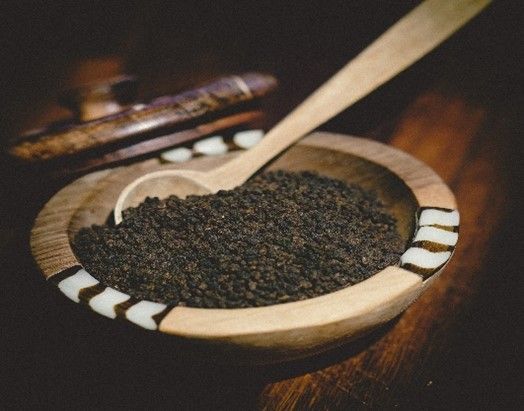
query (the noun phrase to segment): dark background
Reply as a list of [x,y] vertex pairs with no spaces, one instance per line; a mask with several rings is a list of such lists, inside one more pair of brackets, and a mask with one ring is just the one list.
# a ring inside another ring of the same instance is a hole
[[[522,403],[521,309],[522,273],[521,203],[522,167],[521,120],[522,94],[522,7],[520,1],[500,1],[493,5],[458,34],[407,71],[325,125],[322,129],[367,136],[407,148],[398,142],[399,126],[406,117],[432,116],[430,107],[413,112],[413,101],[435,92],[446,101],[461,101],[484,112],[489,133],[473,141],[463,169],[453,176],[429,161],[453,188],[460,187],[460,173],[492,144],[495,168],[505,200],[498,210],[478,213],[476,233],[483,241],[465,241],[461,259],[475,259],[461,268],[469,271],[467,284],[447,289],[446,317],[422,324],[431,336],[417,361],[422,371],[401,374],[402,382],[364,402],[353,387],[350,378],[334,366],[354,357],[401,326],[397,323],[384,328],[368,339],[317,359],[294,364],[256,369],[222,366],[189,359],[169,341],[94,315],[64,299],[44,284],[28,251],[28,233],[37,211],[63,182],[50,182],[43,176],[30,175],[3,160],[0,170],[0,271],[3,277],[2,337],[0,398],[8,407],[67,408],[117,407],[138,408],[153,404],[157,407],[216,409],[291,408],[345,409],[349,405],[412,408],[513,408]],[[140,96],[145,98],[164,93],[175,92],[221,74],[254,70],[272,72],[281,82],[279,90],[266,104],[269,127],[412,7],[418,1],[230,2],[84,2],[3,2],[1,7],[0,136],[2,144],[22,132],[68,115],[55,101],[58,90],[121,72],[134,73],[141,78]],[[361,369],[380,375],[381,364],[370,364]],[[431,389],[420,389],[422,376],[430,381]],[[349,385],[338,391],[330,389],[346,379]],[[483,190],[481,177],[477,186],[471,185],[470,190]],[[455,276],[462,275],[458,267],[450,268]],[[487,217],[497,213],[496,223]]]

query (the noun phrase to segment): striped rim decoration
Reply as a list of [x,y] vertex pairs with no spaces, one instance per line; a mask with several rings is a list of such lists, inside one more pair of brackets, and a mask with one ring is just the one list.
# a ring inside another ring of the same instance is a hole
[[419,275],[425,280],[443,268],[452,255],[458,240],[459,220],[459,214],[457,210],[431,207],[423,207],[419,209],[417,217],[417,228],[411,245],[401,257],[400,262],[400,266],[405,269]]
[[155,302],[137,299],[115,289],[103,285],[86,271],[81,265],[76,265],[49,277],[50,281],[57,285],[61,292],[74,302],[85,304],[94,311],[111,319],[120,318],[125,319],[141,327],[152,330],[156,330],[160,322],[172,307]]
[[[225,353],[238,348],[253,362],[264,362],[271,357],[271,363],[320,351],[332,344],[334,338],[338,341],[349,340],[399,314],[424,291],[452,256],[458,237],[459,217],[455,199],[450,189],[430,168],[403,152],[367,139],[317,132],[298,144],[311,150],[324,149],[358,158],[382,168],[400,180],[411,194],[407,199],[409,206],[406,217],[413,228],[412,236],[406,239],[405,252],[395,263],[358,284],[318,298],[320,304],[304,301],[247,309],[203,309],[141,300],[130,293],[117,290],[89,273],[78,260],[71,247],[70,232],[80,222],[90,223],[101,220],[111,209],[112,203],[102,193],[105,187],[117,189],[114,185],[134,176],[124,172],[105,170],[101,174],[82,178],[64,188],[49,200],[36,219],[31,234],[31,250],[37,264],[46,278],[71,300],[106,317],[132,323],[137,327],[180,337],[188,341],[198,341],[198,345],[217,348]],[[193,156],[207,156],[218,152],[223,143],[229,144],[231,140],[215,138],[206,145],[186,149]],[[261,139],[261,132],[238,135],[234,144],[248,146]],[[87,214],[98,199],[103,199],[100,219],[93,220]],[[176,153],[162,160],[174,162],[183,161],[188,153]],[[333,164],[347,165],[337,159]],[[99,181],[109,185],[98,186]],[[267,345],[268,337],[273,344]]]
[[160,154],[160,159],[166,162],[173,163],[181,163],[200,156],[212,156],[224,154],[229,151],[240,150],[245,150],[254,146],[260,142],[264,136],[264,131],[260,129],[250,129],[237,132],[230,138],[225,139],[222,135],[211,136],[194,143],[192,147],[184,146],[175,148],[165,151]]

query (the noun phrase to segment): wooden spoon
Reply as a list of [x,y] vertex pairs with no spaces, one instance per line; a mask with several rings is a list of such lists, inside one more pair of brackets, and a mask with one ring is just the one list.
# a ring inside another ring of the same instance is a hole
[[490,0],[427,0],[406,15],[345,66],[268,132],[263,141],[253,148],[222,166],[208,172],[201,172],[189,170],[166,170],[149,173],[132,182],[120,194],[115,207],[114,215],[116,224],[122,222],[122,210],[140,204],[147,196],[163,198],[173,194],[183,198],[191,194],[201,195],[234,188],[243,183],[263,166],[306,134],[336,115],[377,88],[431,51],[490,3]]

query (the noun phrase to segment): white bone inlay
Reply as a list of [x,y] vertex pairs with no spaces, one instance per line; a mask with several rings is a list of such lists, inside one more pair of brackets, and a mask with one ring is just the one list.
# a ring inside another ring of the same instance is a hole
[[83,269],[80,269],[77,273],[63,280],[58,284],[58,288],[69,298],[74,301],[78,303],[79,301],[78,295],[81,289],[95,285],[100,282],[93,277]]
[[228,151],[228,147],[224,142],[222,136],[215,136],[196,142],[193,147],[194,151],[198,152],[205,155],[218,155],[226,153]]
[[250,148],[254,146],[260,142],[264,135],[264,131],[260,129],[254,129],[252,130],[247,130],[238,132],[234,135],[233,140],[236,145],[244,149]]
[[89,304],[92,309],[100,314],[113,319],[116,317],[114,306],[128,300],[130,296],[117,290],[110,288],[106,288],[103,292],[93,297],[89,302]]
[[422,211],[420,216],[419,223],[420,226],[431,225],[436,224],[446,226],[459,226],[459,214],[457,210],[454,210],[450,212],[443,211],[435,209],[427,209]]
[[173,162],[183,162],[189,160],[192,156],[192,152],[189,148],[182,147],[178,148],[177,148],[163,152],[160,156],[164,161]]
[[422,226],[418,231],[413,241],[429,241],[437,243],[446,245],[453,246],[457,243],[458,237],[458,233],[444,230],[429,226]]
[[427,269],[437,268],[446,262],[451,256],[451,252],[447,251],[443,252],[431,252],[422,248],[415,247],[411,247],[400,257],[401,264],[413,264],[419,267]]
[[126,316],[128,320],[144,328],[154,330],[157,328],[157,323],[153,320],[152,316],[159,313],[165,309],[166,305],[149,301],[141,301],[136,304],[130,307],[126,312]]

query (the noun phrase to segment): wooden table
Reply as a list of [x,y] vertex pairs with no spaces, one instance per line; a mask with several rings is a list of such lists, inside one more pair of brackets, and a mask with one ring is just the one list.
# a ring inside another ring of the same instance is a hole
[[[4,280],[2,350],[0,405],[73,408],[104,408],[255,409],[445,408],[513,408],[522,403],[519,344],[523,333],[519,322],[522,260],[520,248],[522,156],[519,116],[522,100],[518,90],[521,63],[514,54],[517,2],[512,5],[497,3],[437,51],[325,126],[324,130],[369,136],[403,149],[433,167],[455,191],[461,214],[461,236],[454,260],[432,287],[398,319],[363,339],[315,358],[278,365],[252,368],[212,364],[184,357],[165,336],[158,336],[100,317],[66,300],[45,284],[33,263],[28,248],[28,232],[37,210],[64,181],[49,183],[44,176],[30,175],[4,162],[1,167],[0,260]],[[232,16],[211,8],[199,16],[203,25],[197,34],[188,29],[199,19],[177,20],[182,28],[171,41],[155,41],[171,33],[173,15],[141,4],[130,8],[132,24],[145,19],[143,26],[126,32],[124,20],[117,12],[104,29],[95,30],[94,40],[108,57],[95,59],[94,45],[80,53],[72,49],[84,40],[74,37],[64,46],[43,37],[43,44],[58,50],[34,72],[24,66],[22,72],[40,86],[28,88],[20,77],[14,77],[11,94],[18,83],[18,96],[6,110],[10,132],[64,115],[49,96],[65,77],[72,83],[119,71],[123,66],[145,78],[144,96],[172,90],[226,71],[253,69],[273,71],[281,80],[280,92],[268,103],[268,127],[416,2],[382,8],[379,3],[352,5],[282,11],[276,6],[253,11],[239,6]],[[51,7],[48,21],[62,21],[59,12]],[[82,9],[65,11],[68,17],[82,15]],[[38,39],[43,26],[37,24],[33,36]],[[101,34],[113,33],[108,46]],[[85,31],[94,13],[79,28]],[[353,17],[348,28],[343,14]],[[323,30],[325,21],[331,21],[330,31]],[[374,21],[365,18],[380,10]],[[37,18],[36,10],[26,19]],[[250,17],[250,26],[241,23]]]

